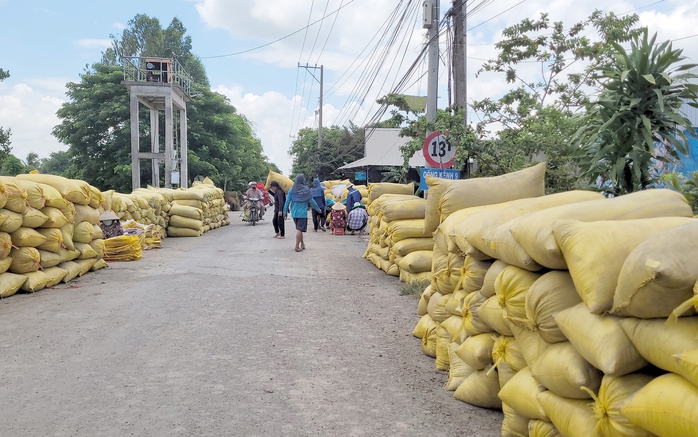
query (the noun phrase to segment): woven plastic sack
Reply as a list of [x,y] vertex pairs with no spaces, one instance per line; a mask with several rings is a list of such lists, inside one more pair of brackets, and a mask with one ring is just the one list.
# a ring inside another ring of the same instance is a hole
[[92,235],[93,239],[104,239],[104,234],[100,226],[98,225],[94,225],[93,227],[93,231]]
[[41,234],[33,229],[22,227],[15,231],[10,234],[12,240],[12,244],[17,247],[36,247],[46,242],[46,237]]
[[430,281],[432,277],[432,273],[430,271],[419,273],[411,273],[407,271],[401,270],[400,273],[399,279],[403,282],[410,284],[410,283]]
[[514,337],[501,335],[502,336],[497,337],[492,348],[492,356],[494,363],[494,367],[497,368],[503,363],[507,365],[512,371],[517,372],[527,366],[518,343]]
[[451,315],[446,311],[445,307],[450,297],[445,296],[437,292],[432,294],[428,302],[428,314],[434,321],[438,322],[442,322],[447,319]]
[[73,243],[74,225],[69,223],[61,227],[60,230],[63,236],[62,240],[65,247],[69,250],[75,250]]
[[15,231],[21,227],[23,222],[22,214],[17,213],[4,209],[0,209],[0,231],[7,233],[11,233]]
[[387,230],[392,240],[396,243],[402,240],[410,238],[428,238],[432,235],[424,233],[424,219],[412,219],[408,220],[401,220],[390,222]]
[[[52,228],[60,228],[64,226],[70,222],[68,218],[60,209],[52,207],[45,207],[40,211],[48,217],[47,221],[44,223],[43,227]],[[72,215],[72,219],[74,220],[76,216]],[[73,208],[74,211],[74,205]]]
[[23,274],[27,279],[23,284],[20,289],[23,292],[32,293],[44,289],[47,285],[51,279],[42,271],[40,270],[33,272]]
[[435,291],[433,290],[431,286],[427,286],[422,293],[418,306],[418,315],[423,316],[427,314],[428,308],[428,303],[431,296]]
[[489,369],[475,371],[464,380],[454,393],[455,398],[469,404],[484,408],[495,409],[501,409],[501,401],[497,395],[500,389],[497,371],[490,372]]
[[557,430],[551,423],[545,421],[535,420],[530,420],[528,426],[528,437],[561,437],[560,433]]
[[5,209],[21,214],[27,209],[27,193],[14,177],[10,177],[0,176],[0,180],[4,185],[7,198],[4,208]]
[[420,219],[424,217],[426,206],[426,199],[415,197],[411,199],[398,199],[386,202],[381,206],[383,220],[390,222],[399,220]]
[[67,275],[67,271],[62,269],[58,267],[52,267],[48,268],[44,268],[43,272],[47,279],[46,287],[52,287],[60,283],[63,278]]
[[508,266],[498,275],[495,281],[495,291],[499,304],[505,311],[505,317],[510,323],[518,325],[522,327],[527,327],[528,323],[526,316],[525,300],[528,292],[533,283],[541,277],[541,274],[535,273],[513,266]]
[[[640,243],[628,256],[622,266],[615,291],[612,313],[623,316],[629,316],[641,318],[652,318],[667,317],[683,302],[693,297],[693,287],[698,279],[698,219],[688,224],[663,231]],[[695,314],[695,310],[689,307],[689,314]]]
[[61,281],[61,282],[66,283],[70,282],[73,279],[79,276],[82,268],[81,265],[74,261],[65,261],[57,266],[67,272]]
[[502,362],[497,367],[498,378],[500,387],[504,387],[515,375],[517,372],[511,369],[506,363]]
[[529,419],[549,420],[545,412],[538,401],[537,396],[546,389],[538,383],[533,377],[528,367],[525,367],[516,373],[516,374],[506,385],[502,387],[498,395],[502,402],[508,405],[519,415]]
[[629,420],[621,414],[620,409],[625,405],[632,395],[649,383],[653,378],[652,376],[640,374],[632,374],[626,376],[618,377],[604,376],[593,406],[595,418],[598,422],[597,427],[604,436],[613,437],[651,437],[654,435],[635,425]]
[[18,179],[16,179],[17,184],[21,186],[25,190],[26,196],[26,201],[28,205],[32,208],[40,210],[46,206],[46,199],[43,188],[45,185],[30,181]]
[[501,432],[501,437],[518,437],[527,435],[529,419],[519,415],[510,407],[506,403],[502,403],[503,417]]
[[496,338],[496,334],[491,334],[480,334],[468,337],[459,347],[456,352],[463,362],[474,369],[481,370],[493,364],[492,349]]
[[437,323],[432,320],[433,325],[430,326],[426,329],[422,338],[422,351],[425,355],[436,358],[437,338]]
[[554,234],[566,261],[578,292],[592,313],[599,314],[611,310],[615,291],[621,269],[626,258],[642,241],[664,230],[693,222],[693,218],[662,217],[657,218],[617,221],[602,221],[587,223],[572,220],[560,221],[553,224]]
[[100,259],[95,262],[95,264],[91,267],[91,271],[96,271],[105,268],[109,267],[109,266],[106,261],[102,260],[104,259]]
[[61,249],[58,254],[62,257],[63,262],[67,261],[71,261],[76,259],[80,256],[80,252],[77,250]]
[[449,351],[450,337],[445,329],[437,322],[436,331],[436,347],[435,366],[437,370],[448,371],[449,369]]
[[95,260],[98,256],[96,252],[89,244],[85,243],[80,243],[74,242],[75,249],[80,252],[80,257],[79,255],[78,260],[90,259],[94,258]]
[[680,376],[672,374],[667,374],[656,378],[632,395],[621,408],[620,413],[637,426],[661,437],[698,436],[698,389]]
[[4,298],[9,297],[15,294],[22,286],[26,282],[27,278],[26,276],[17,274],[9,273],[0,273],[0,298]]
[[40,260],[41,267],[45,269],[56,266],[61,263],[65,261],[64,257],[59,253],[43,250],[39,250]]
[[10,234],[5,233],[0,231],[0,259],[4,258],[8,256],[12,248],[12,240]]
[[576,351],[570,342],[560,342],[552,345],[545,350],[540,357],[531,367],[531,373],[538,382],[557,395],[568,398],[583,399],[588,399],[592,397],[588,391],[581,388],[584,387],[596,394],[601,384],[602,373],[588,362]]
[[530,331],[514,324],[510,324],[510,327],[519,346],[523,357],[526,363],[529,367],[535,364],[536,362],[547,348],[551,345],[543,340],[538,331]]
[[686,317],[668,322],[663,319],[653,319],[645,320],[629,318],[620,319],[620,325],[642,356],[650,363],[664,370],[678,374],[691,380],[692,373],[687,373],[685,369],[674,356],[698,349],[698,339],[696,335],[698,331],[698,317]]
[[13,260],[11,257],[7,256],[8,257],[0,258],[0,274],[4,273],[8,270],[11,265]]
[[445,309],[449,314],[461,317],[461,324],[462,322],[462,309],[461,307],[463,299],[467,297],[469,293],[467,293],[462,290],[457,290],[452,293],[448,295],[448,300],[445,306]]
[[90,271],[93,265],[97,262],[97,258],[91,258],[87,259],[79,259],[73,262],[77,263],[80,267],[80,271],[79,276],[81,276]]
[[370,183],[368,186],[368,198],[370,202],[374,201],[384,194],[391,194],[414,195],[414,184],[410,183],[406,184],[388,183],[382,182],[384,183]]
[[427,332],[436,327],[436,322],[427,314],[420,318],[420,320],[417,324],[413,330],[412,334],[416,337],[422,339]]
[[449,360],[450,364],[449,371],[449,378],[445,387],[447,391],[455,391],[468,376],[476,370],[473,369],[463,362],[456,353],[456,349],[460,346],[458,343],[453,342],[449,344]]
[[90,201],[90,185],[83,181],[71,179],[67,179],[59,176],[36,174],[23,174],[17,175],[17,179],[28,180],[49,185],[53,187],[61,193],[65,199],[75,204],[88,205]]
[[594,416],[592,408],[588,400],[569,399],[556,395],[549,391],[544,391],[539,394],[537,398],[543,409],[554,425],[559,431],[561,435],[568,437],[603,437],[601,433],[596,427],[597,422]]
[[[67,202],[65,207],[61,208],[57,208],[67,223],[75,223],[75,214],[76,216],[75,204],[71,203],[72,202]],[[58,225],[61,219],[60,217],[55,217],[54,220],[53,227],[63,227]],[[48,215],[51,221],[51,215],[46,212],[46,208],[44,208],[43,213]]]
[[480,291],[483,286],[485,275],[494,262],[490,261],[479,261],[467,256],[464,261],[461,283],[461,288],[468,292]]
[[196,220],[203,220],[204,216],[203,211],[200,209],[195,207],[183,205],[179,204],[175,202],[169,212],[170,216],[176,215],[189,218]]
[[101,192],[95,186],[90,186],[90,199],[89,206],[93,208],[98,209],[105,206],[105,199]]
[[288,193],[288,192],[292,187],[294,183],[291,179],[279,173],[270,170],[268,174],[265,186],[266,191],[271,187],[271,182],[276,181],[284,192],[284,193]]
[[461,306],[461,314],[463,322],[463,327],[468,336],[472,336],[480,334],[493,332],[495,330],[478,316],[478,311],[487,299],[479,293],[475,292],[470,294],[463,299]]
[[22,215],[22,226],[28,228],[38,228],[42,226],[49,218],[39,210],[32,207],[27,207],[25,211]]
[[559,219],[572,219],[584,222],[607,220],[625,220],[658,217],[691,217],[693,212],[682,195],[670,190],[655,190],[642,191],[609,199],[603,199],[555,207],[526,215],[517,219],[517,223],[510,225],[510,232],[520,247],[510,249],[519,255],[517,265],[529,265],[532,260],[547,268],[562,270],[567,269],[567,265],[553,234],[552,224]]
[[563,271],[551,271],[542,276],[532,284],[526,296],[525,307],[529,328],[538,330],[545,341],[549,343],[554,343],[568,341],[557,325],[554,319],[554,315],[561,311],[574,306],[582,302],[580,297],[576,290],[569,272]]
[[432,250],[433,246],[433,239],[429,238],[407,238],[399,241],[394,244],[390,250],[399,256],[403,256],[403,257],[412,252],[423,250]]
[[0,181],[0,209],[4,208],[5,205],[7,201],[8,195],[7,189],[2,181]]
[[175,227],[184,228],[190,228],[188,229],[203,231],[204,225],[203,221],[180,216],[170,216],[170,225]]
[[451,185],[457,181],[425,176],[425,182],[428,188],[427,204],[425,212],[425,226],[424,230],[426,234],[430,235],[436,230],[441,222],[441,216],[439,210],[440,201],[444,191]]
[[483,283],[480,292],[483,296],[488,297],[495,296],[496,293],[495,288],[495,282],[500,273],[509,265],[497,259],[488,269],[483,279]]
[[172,237],[196,237],[200,236],[203,232],[199,229],[194,229],[172,226],[173,225],[167,227],[167,236]]
[[58,253],[63,247],[63,234],[60,230],[55,228],[42,228],[35,230],[45,237],[45,242],[35,247],[38,248],[36,249]]
[[631,340],[626,334],[622,325],[624,320],[620,317],[595,315],[589,312],[585,305],[582,303],[558,313],[554,318],[561,331],[569,340],[580,355],[594,366],[608,375],[615,376],[621,376],[643,368],[647,363]]
[[514,336],[508,323],[504,317],[504,310],[500,307],[496,296],[492,296],[483,303],[478,310],[477,314],[480,319],[495,331],[504,336]]
[[72,240],[76,243],[89,243],[93,240],[93,235],[94,225],[87,221],[83,221],[76,224],[74,228]]
[[405,256],[403,258],[398,265],[400,269],[412,273],[431,272],[432,262],[432,250],[424,250],[412,252]]
[[452,315],[440,324],[447,332],[451,341],[460,344],[464,341],[467,336],[464,331],[462,325],[462,317],[456,315]]
[[77,224],[86,221],[92,224],[92,225],[99,224],[100,220],[100,211],[87,205],[79,205],[79,204],[75,206],[76,213],[75,218],[75,223]]
[[390,265],[390,266],[385,273],[388,275],[393,276],[399,277],[399,267],[394,263]]
[[93,239],[89,244],[96,253],[97,254],[97,258],[100,259],[104,258],[104,254],[106,250],[104,240],[102,239]]

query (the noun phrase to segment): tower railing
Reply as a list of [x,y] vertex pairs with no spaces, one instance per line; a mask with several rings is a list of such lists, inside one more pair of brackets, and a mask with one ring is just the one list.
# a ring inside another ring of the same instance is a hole
[[124,75],[124,81],[133,82],[144,82],[176,85],[180,87],[186,96],[191,97],[191,86],[192,78],[186,71],[178,60],[173,56],[172,58],[150,57],[133,57],[122,57],[121,59]]

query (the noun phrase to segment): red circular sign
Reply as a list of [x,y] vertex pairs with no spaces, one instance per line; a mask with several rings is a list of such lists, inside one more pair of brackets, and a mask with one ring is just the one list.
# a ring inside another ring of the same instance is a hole
[[434,168],[451,168],[455,160],[456,148],[450,144],[446,138],[446,135],[442,132],[434,132],[426,137],[423,147],[423,154],[427,163],[431,165]]

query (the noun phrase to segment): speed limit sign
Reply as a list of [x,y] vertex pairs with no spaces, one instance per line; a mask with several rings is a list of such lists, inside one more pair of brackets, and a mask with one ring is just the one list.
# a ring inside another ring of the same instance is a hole
[[456,148],[449,143],[444,132],[434,132],[426,137],[423,147],[423,154],[428,164],[435,168],[451,168],[455,160]]

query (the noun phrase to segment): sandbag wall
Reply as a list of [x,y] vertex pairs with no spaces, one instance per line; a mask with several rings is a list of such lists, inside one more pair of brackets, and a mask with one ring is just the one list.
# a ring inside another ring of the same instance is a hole
[[229,221],[222,190],[209,183],[194,183],[193,188],[174,190],[172,194],[172,206],[169,212],[169,223],[166,234],[171,237],[194,237],[199,236],[208,231],[229,224]]
[[99,227],[99,209],[105,201],[99,190],[83,181],[68,179],[56,176],[30,174],[14,177],[0,177],[0,297],[7,297],[19,291],[32,292],[70,280],[91,270],[95,270],[108,266],[103,260],[104,248],[103,236]]
[[[436,368],[450,371],[447,387],[457,399],[485,408],[501,408],[504,412],[502,436],[679,436],[698,435],[698,319],[695,306],[698,284],[698,223],[682,195],[666,190],[651,190],[610,199],[601,198],[591,193],[573,192],[464,209],[449,214],[435,233],[434,278],[420,300],[418,312],[422,317],[413,334],[422,339],[422,352],[436,358]],[[463,258],[459,281],[454,281],[455,269],[448,267],[459,252]]]
[[157,189],[149,186],[148,189],[138,189],[129,194],[118,193],[111,190],[102,193],[105,199],[105,204],[104,209],[109,210],[115,213],[123,223],[132,220],[146,226],[153,225],[156,229],[156,233],[159,238],[165,238],[169,220],[169,213],[171,206],[171,200],[166,196],[167,192],[172,190]]

